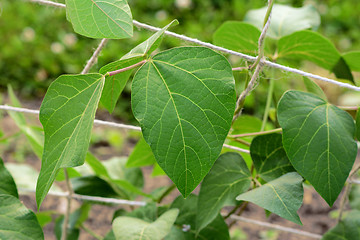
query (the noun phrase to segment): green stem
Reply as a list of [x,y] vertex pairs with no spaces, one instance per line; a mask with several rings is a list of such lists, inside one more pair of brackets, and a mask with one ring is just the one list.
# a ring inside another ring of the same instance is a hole
[[265,110],[262,123],[261,130],[262,131],[264,131],[267,121],[269,115],[269,111],[271,106],[272,97],[274,88],[274,81],[273,75],[270,80],[268,92],[266,104]]
[[71,211],[71,207],[72,195],[73,192],[69,176],[66,168],[64,168],[65,181],[66,181],[67,190],[69,193],[67,197],[67,208],[65,214],[63,223],[62,230],[61,240],[66,240],[67,238],[67,233],[69,221]]
[[144,60],[142,61],[127,67],[113,71],[106,73],[105,77],[106,76],[112,76],[126,71],[142,65],[146,63],[147,61],[148,60]]
[[162,200],[173,191],[176,187],[175,183],[174,185],[173,183],[172,185],[168,187],[168,188],[160,197],[157,201],[157,203],[161,203]]
[[85,231],[95,238],[99,240],[103,240],[103,237],[97,234],[89,228],[88,228],[83,224],[81,224],[80,227]]

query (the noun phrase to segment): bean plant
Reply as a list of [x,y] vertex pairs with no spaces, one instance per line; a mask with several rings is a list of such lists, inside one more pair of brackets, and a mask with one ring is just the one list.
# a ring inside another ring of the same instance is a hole
[[[360,71],[360,52],[340,53],[330,41],[316,31],[320,24],[320,15],[312,5],[295,8],[270,2],[265,8],[248,11],[243,21],[224,22],[213,35],[213,44],[226,49],[225,53],[206,46],[190,45],[159,51],[161,40],[170,28],[175,30],[178,21],[174,20],[117,60],[101,67],[98,73],[87,73],[95,60],[91,59],[82,74],[63,74],[52,82],[42,102],[39,115],[44,135],[37,129],[28,127],[22,113],[8,112],[28,139],[34,151],[42,162],[36,185],[36,202],[39,210],[55,181],[63,181],[67,186],[69,207],[75,194],[139,201],[142,206],[126,211],[115,211],[111,231],[104,237],[93,235],[99,239],[168,239],[230,239],[229,228],[234,217],[241,214],[250,202],[272,213],[302,226],[301,219],[297,212],[302,204],[305,186],[312,186],[331,208],[346,185],[345,195],[339,201],[344,205],[357,169],[353,167],[357,153],[357,144],[360,134],[356,129],[360,115],[356,117],[353,112],[331,104],[321,88],[311,79],[275,71],[266,65],[266,61],[276,62],[298,68],[304,60],[332,73],[340,83],[356,87],[352,71]],[[141,137],[128,158],[117,158],[105,164],[89,152],[92,129],[99,104],[112,114],[122,92],[131,77],[131,110],[141,129]],[[133,37],[134,22],[127,0],[66,0],[66,16],[76,33],[89,38],[102,39],[102,45],[109,39],[124,39]],[[43,239],[41,212],[36,215],[22,204],[13,178],[1,159],[0,164],[0,239]],[[352,210],[342,214],[344,206],[339,210],[339,223],[324,235],[322,239],[360,239],[360,208],[356,201],[358,187],[350,193]],[[66,214],[57,219],[55,232],[58,239],[78,239],[81,227],[95,201],[84,201],[83,205],[72,213],[68,207]],[[153,165],[155,175],[165,174],[174,183],[149,193],[143,191],[143,177],[140,168]],[[262,100],[262,120],[252,115],[247,106],[247,101],[258,86],[267,89]],[[171,202],[162,201],[177,188],[181,195]],[[247,54],[248,58],[244,60],[230,58],[231,51]],[[295,89],[282,89],[282,82],[298,82]],[[85,164],[92,170],[91,175],[84,175],[78,168]],[[9,94],[14,106],[21,106],[10,87]],[[112,174],[116,168],[121,168],[122,175]],[[234,79],[240,73],[243,78]]]

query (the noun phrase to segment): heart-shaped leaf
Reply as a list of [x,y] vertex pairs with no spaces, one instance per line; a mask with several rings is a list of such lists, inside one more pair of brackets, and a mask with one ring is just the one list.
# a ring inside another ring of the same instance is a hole
[[175,221],[178,215],[179,210],[175,209],[171,209],[166,212],[160,216],[157,220],[151,223],[145,221],[137,218],[129,217],[118,217],[114,220],[113,225],[113,229],[116,239],[117,240],[137,240],[141,239],[156,240],[161,240],[170,232],[171,228]]
[[331,206],[335,201],[342,189],[352,167],[357,153],[357,144],[354,140],[355,126],[353,119],[348,113],[328,103],[324,100],[312,94],[298,91],[288,91],[282,97],[278,105],[278,117],[280,126],[283,128],[283,145],[290,160],[295,169],[307,180],[313,185],[316,190],[327,202]]
[[[270,26],[267,32],[267,35],[274,38],[279,38],[293,33],[300,30],[309,29],[315,30],[319,27],[320,23],[320,16],[315,7],[311,5],[307,5],[300,8],[295,8],[288,6],[278,4],[274,4],[273,6]],[[268,7],[262,7],[264,8],[249,11],[245,16],[244,21],[250,23],[262,30],[264,18]]]
[[156,55],[139,69],[134,78],[132,86],[132,107],[134,115],[141,125],[144,138],[151,148],[158,163],[176,185],[184,197],[188,196],[200,182],[210,169],[220,153],[222,146],[230,128],[235,106],[235,99],[234,80],[231,67],[226,58],[210,49],[202,47],[181,47],[165,51]]
[[291,172],[293,173],[288,173],[272,181],[265,184],[260,187],[239,195],[236,200],[248,201],[253,203],[284,218],[294,222],[301,225],[300,219],[297,213],[297,211],[300,207],[302,203],[303,195],[302,177],[295,172]]
[[43,231],[37,219],[35,214],[24,206],[19,199],[13,196],[4,194],[0,194],[0,239],[5,239],[28,240],[39,240],[44,239]]
[[129,5],[126,0],[66,0],[66,9],[67,19],[71,22],[75,32],[82,35],[92,38],[105,38],[118,39],[133,37],[133,30],[132,17]]
[[210,172],[204,179],[201,186],[198,199],[197,218],[196,228],[198,232],[214,220],[223,206],[232,206],[236,205],[235,197],[249,188],[251,181],[251,174],[240,154],[234,153],[225,153],[218,158]]
[[100,74],[87,74],[83,75],[62,75],[51,84],[46,94],[40,109],[40,121],[44,127],[45,137],[44,149],[41,169],[37,183],[36,192],[36,200],[39,208],[53,182],[60,168],[80,166],[84,163],[90,140],[91,132],[96,111],[104,84],[104,77]]
[[251,144],[250,151],[254,166],[257,172],[261,178],[268,182],[273,180],[289,172],[293,172],[295,171],[290,162],[283,147],[282,142],[282,135],[275,133],[273,134],[263,135],[255,137]]

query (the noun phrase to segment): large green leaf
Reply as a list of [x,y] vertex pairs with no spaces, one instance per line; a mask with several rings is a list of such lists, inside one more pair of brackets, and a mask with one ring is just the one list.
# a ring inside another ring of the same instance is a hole
[[282,135],[275,133],[273,134],[263,135],[255,137],[251,144],[250,151],[254,166],[257,172],[261,178],[268,182],[273,180],[289,172],[293,172],[295,171],[290,162],[283,147],[282,142]]
[[185,199],[181,196],[175,199],[171,206],[171,208],[179,209],[179,214],[176,220],[175,225],[168,236],[166,236],[165,240],[177,240],[182,239],[186,240],[203,239],[215,239],[228,240],[230,239],[228,227],[224,220],[219,213],[214,220],[203,229],[199,232],[196,231],[196,217],[198,199],[196,195],[191,194]]
[[106,73],[120,69],[128,67],[139,62],[144,58],[141,57],[134,58],[123,60],[119,60],[108,64],[101,68],[99,72],[105,76],[105,82],[100,101],[109,112],[112,113],[116,105],[117,101],[127,82],[133,71],[133,69],[128,70],[111,76],[105,75]]
[[328,103],[322,99],[312,94],[298,91],[289,91],[284,94],[279,103],[278,108],[278,117],[280,125],[283,129],[283,145],[290,160],[295,169],[307,180],[311,183],[319,194],[326,200],[329,205],[333,204],[341,191],[355,160],[357,152],[357,145],[354,140],[355,126],[353,119],[348,113]]
[[234,153],[225,153],[218,158],[210,172],[204,179],[200,189],[198,200],[197,219],[196,227],[198,232],[214,220],[223,206],[232,206],[236,205],[235,197],[241,193],[246,191],[250,187],[251,179],[251,174],[240,154]]
[[14,181],[14,180],[9,172],[5,167],[2,159],[0,157],[0,194],[4,194],[11,195],[17,198],[18,198],[17,186],[16,185]]
[[176,209],[171,209],[163,214],[155,221],[151,223],[145,221],[137,218],[129,217],[118,217],[114,220],[113,225],[113,229],[115,236],[117,240],[138,240],[142,239],[155,240],[161,240],[168,234],[178,215],[179,211]]
[[272,181],[265,184],[260,187],[239,195],[236,199],[241,200],[248,201],[253,203],[284,218],[294,222],[298,224],[301,224],[297,211],[300,207],[302,203],[303,195],[302,177],[295,172],[291,172],[293,173],[288,173]]
[[132,107],[134,115],[141,125],[144,138],[150,146],[158,163],[172,180],[184,196],[188,196],[195,188],[209,171],[219,154],[230,127],[235,106],[235,99],[234,80],[231,68],[226,58],[210,49],[202,47],[181,47],[165,51],[154,56],[154,58],[141,67],[134,78],[132,86]]
[[[304,6],[300,8],[294,8],[289,6],[274,4],[273,6],[270,26],[267,32],[267,35],[274,38],[278,38],[294,33],[294,32],[306,29],[310,29],[314,30],[318,28],[320,24],[320,16],[315,7],[308,5]],[[264,8],[249,11],[246,15],[244,21],[250,23],[262,30],[264,18],[268,7],[262,7]]]
[[138,45],[125,55],[121,58],[121,60],[128,59],[136,57],[143,57],[152,53],[155,49],[159,47],[160,44],[165,31],[171,26],[179,24],[177,20],[173,20],[173,21],[155,33],[149,38],[145,41]]
[[259,29],[252,25],[244,22],[229,21],[222,24],[213,35],[213,39],[215,44],[232,50],[254,55],[257,53],[258,47],[258,40],[261,33]]
[[329,40],[318,33],[307,30],[299,31],[287,36],[281,38],[278,43],[278,58],[287,58],[307,60],[313,62],[319,66],[334,72],[337,77],[353,81],[353,77],[351,73],[350,69],[338,51],[333,44]]
[[133,37],[133,30],[132,17],[129,5],[126,0],[66,0],[66,9],[67,19],[71,22],[75,32],[82,35],[92,38],[107,38],[118,39]]
[[46,94],[40,109],[40,121],[44,127],[45,139],[44,150],[41,169],[37,184],[36,193],[36,200],[39,208],[50,188],[60,168],[73,167],[83,165],[90,141],[90,137],[96,110],[98,105],[104,83],[104,77],[100,74],[86,74],[84,75],[62,75],[51,84]]
[[353,51],[355,52],[350,52],[343,54],[343,57],[347,64],[353,72],[354,71],[360,72],[360,51]]
[[354,210],[347,214],[345,218],[345,219],[339,222],[335,227],[331,229],[326,233],[324,235],[322,239],[323,240],[349,240],[360,239],[360,211],[358,210]]
[[19,199],[15,197],[10,195],[0,194],[0,239],[9,240],[15,239],[18,240],[37,240],[44,239],[44,237],[41,226],[40,226],[35,214],[24,206]]

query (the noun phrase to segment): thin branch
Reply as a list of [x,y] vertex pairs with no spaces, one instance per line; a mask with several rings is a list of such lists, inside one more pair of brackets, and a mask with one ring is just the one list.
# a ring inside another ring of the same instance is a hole
[[146,60],[144,60],[142,61],[127,67],[113,71],[107,73],[107,75],[112,76],[118,74],[122,72],[124,72],[131,69],[135,68],[144,64],[148,61]]
[[66,168],[64,168],[65,181],[66,183],[68,193],[67,198],[67,206],[65,214],[63,223],[62,230],[61,240],[66,240],[67,238],[67,233],[71,211],[71,206],[72,196],[73,192],[69,176]]
[[265,131],[256,132],[252,133],[248,133],[235,135],[229,135],[228,137],[236,138],[247,137],[252,136],[265,135],[273,133],[280,133],[282,132],[282,128],[278,128],[276,129]]
[[99,55],[101,51],[105,46],[108,41],[108,39],[104,39],[106,38],[102,39],[96,50],[94,52],[90,59],[88,61],[81,73],[81,74],[85,74],[89,72],[91,68],[97,61]]
[[249,147],[251,144],[250,143],[246,141],[241,139],[236,138],[232,140],[235,140],[233,141],[239,142],[239,143]]
[[247,70],[250,68],[248,67],[235,67],[237,68],[232,68],[232,71],[240,71]]
[[249,219],[244,217],[233,215],[231,215],[230,218],[235,220],[244,222],[252,224],[255,224],[260,226],[278,230],[291,233],[316,239],[321,239],[322,237],[321,235],[308,232],[299,230],[297,229],[281,226],[282,225],[273,224],[252,219]]
[[223,144],[223,147],[234,150],[245,153],[250,154],[250,151],[245,149],[240,148],[226,144]]
[[340,203],[339,209],[339,213],[337,219],[337,223],[339,223],[342,217],[344,209],[345,209],[345,205],[347,201],[348,197],[348,195],[350,191],[352,185],[351,183],[347,183],[342,197]]
[[[266,60],[262,62],[269,67],[280,69],[280,70],[290,72],[307,77],[315,79],[332,84],[336,85],[340,87],[351,89],[355,91],[360,91],[360,87],[358,87],[345,83],[340,82],[333,79],[328,78],[317,75],[293,68],[282,65],[272,62]],[[258,59],[255,57],[238,52],[221,47],[214,45],[210,43],[204,42],[197,39],[188,37],[183,35],[168,31],[165,31],[164,34],[173,37],[177,38],[181,40],[189,42],[210,48],[214,50],[237,56],[248,61],[254,62]],[[133,20],[133,24],[138,27],[146,29],[150,31],[156,32],[162,29],[157,27],[156,27]],[[39,0],[27,0],[32,2],[46,5],[64,8],[66,7],[66,5],[49,1]]]
[[80,226],[83,230],[90,234],[90,235],[96,239],[101,240],[103,240],[103,237],[97,234],[89,228],[87,227],[82,223]]

